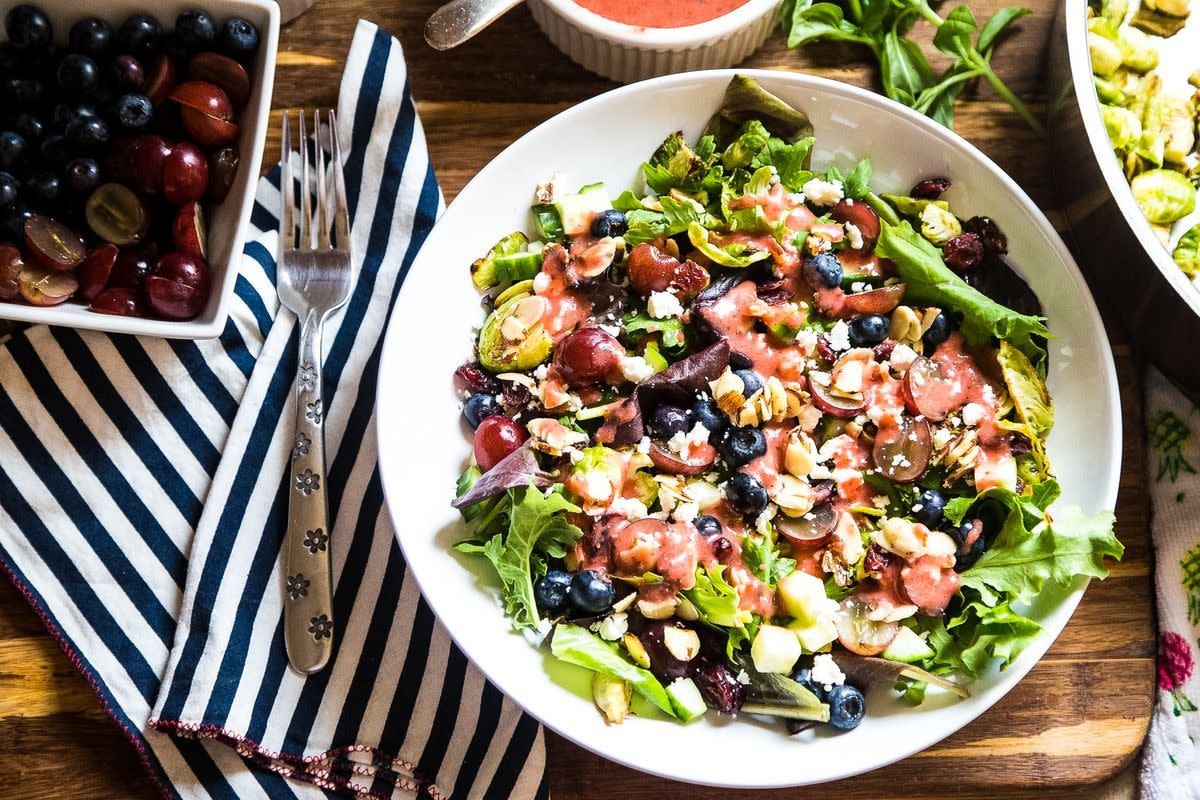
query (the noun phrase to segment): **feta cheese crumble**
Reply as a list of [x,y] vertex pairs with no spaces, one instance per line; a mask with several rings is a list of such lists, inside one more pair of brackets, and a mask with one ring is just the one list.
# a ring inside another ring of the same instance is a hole
[[683,316],[684,310],[677,297],[669,292],[660,292],[656,291],[651,293],[647,303],[647,310],[650,316],[656,319],[662,319]]
[[965,405],[962,410],[962,419],[965,425],[969,427],[976,427],[983,418],[985,414],[985,408],[979,403],[972,402]]
[[649,436],[643,436],[636,446],[636,452],[642,455],[648,455],[652,442]]
[[697,422],[689,432],[676,432],[668,441],[668,448],[685,459],[689,457],[692,449],[701,444],[709,442],[710,431],[702,424]]
[[620,360],[620,365],[621,371],[625,379],[632,383],[639,383],[654,374],[654,370],[643,357],[637,356],[623,356]]
[[827,336],[828,343],[833,350],[838,352],[850,349],[851,345],[849,339],[849,329],[847,323],[843,320],[838,320],[831,329]]
[[646,505],[640,500],[636,498],[630,498],[618,496],[609,506],[609,511],[624,516],[628,519],[633,520],[637,520],[647,517],[649,513]]
[[844,684],[846,676],[837,665],[831,654],[817,654],[814,658],[810,675],[812,680],[822,686],[826,691],[830,691],[834,686]]
[[842,182],[838,180],[828,181],[814,177],[803,185],[802,190],[808,201],[820,206],[831,206],[839,202],[844,196]]
[[846,222],[844,225],[849,246],[853,249],[860,250],[863,248],[864,242],[862,234],[859,228],[851,222]]

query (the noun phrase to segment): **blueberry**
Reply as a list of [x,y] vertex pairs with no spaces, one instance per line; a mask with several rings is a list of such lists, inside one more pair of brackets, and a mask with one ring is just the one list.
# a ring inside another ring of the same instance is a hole
[[955,564],[955,570],[961,572],[973,566],[985,552],[987,548],[987,542],[984,534],[982,521],[977,519],[967,519],[957,526],[951,526],[948,532],[958,545],[958,553]]
[[591,615],[599,614],[610,608],[615,596],[615,591],[611,581],[595,570],[581,570],[572,577],[567,593],[568,597],[573,607],[582,614]]
[[43,159],[50,162],[56,163],[66,161],[70,153],[70,149],[64,137],[59,135],[52,135],[43,140],[40,149]]
[[16,201],[20,192],[20,183],[12,174],[5,172],[0,172],[0,208],[6,208]]
[[947,340],[951,332],[952,328],[950,321],[946,314],[940,312],[922,336],[922,341],[925,347],[926,353],[931,353]]
[[686,411],[678,407],[670,405],[661,405],[654,412],[651,424],[652,431],[658,438],[669,439],[677,433],[686,433],[690,428],[688,415]]
[[118,29],[116,36],[118,47],[121,52],[140,58],[158,53],[161,44],[162,30],[160,24],[155,18],[145,15],[135,15],[125,20]]
[[137,130],[145,127],[150,123],[153,113],[153,106],[148,97],[140,94],[128,94],[120,98],[117,103],[116,110],[117,118],[121,125],[130,130]]
[[64,172],[67,185],[74,194],[85,197],[100,185],[101,175],[100,166],[94,158],[76,158],[68,163]]
[[746,516],[756,516],[761,513],[768,503],[768,496],[766,490],[758,479],[745,473],[738,472],[732,475],[726,483],[725,491],[728,502],[735,511]]
[[68,142],[78,147],[88,149],[103,147],[109,140],[109,130],[107,124],[101,119],[97,117],[78,117],[66,126],[65,133]]
[[86,55],[71,52],[60,61],[56,74],[59,87],[65,90],[79,92],[87,92],[94,88],[98,81],[99,73],[95,61]]
[[69,34],[69,48],[73,51],[94,57],[103,55],[111,45],[112,33],[111,27],[106,21],[93,17],[78,20],[71,28]]
[[719,434],[726,424],[726,420],[713,399],[706,397],[696,399],[691,408],[693,420],[702,425],[710,431],[710,438],[715,441],[717,437],[712,434]]
[[12,130],[0,133],[0,170],[7,170],[14,167],[22,166],[21,162],[28,149],[26,139]]
[[175,32],[177,38],[182,46],[190,50],[210,49],[216,40],[217,33],[215,19],[208,13],[201,10],[189,10],[180,14],[176,21]]
[[46,91],[45,85],[41,80],[25,78],[9,78],[4,81],[2,94],[19,108],[28,108],[33,107],[41,103]]
[[39,9],[31,5],[23,4],[12,7],[6,17],[5,23],[8,39],[20,47],[31,48],[40,48],[49,45],[53,39],[53,27],[48,17]]
[[254,54],[258,47],[259,41],[259,34],[256,28],[246,20],[234,17],[225,22],[220,35],[220,42],[223,49],[230,56],[240,60],[248,58]]
[[753,369],[738,369],[733,372],[743,381],[744,385],[743,395],[748,397],[763,386],[762,378]]
[[937,528],[943,520],[943,513],[946,503],[944,495],[936,489],[928,488],[922,490],[918,497],[917,503],[920,507],[914,514],[916,520],[931,529]]
[[51,206],[56,202],[61,191],[61,182],[58,176],[52,172],[46,171],[30,176],[25,185],[26,193],[34,204],[45,206]]
[[792,679],[813,693],[820,700],[824,701],[826,693],[823,685],[813,681],[811,673],[811,667],[807,666],[803,666],[796,669],[792,675]]
[[804,265],[804,273],[810,284],[816,283],[816,287],[834,288],[840,286],[843,275],[842,265],[835,254],[828,252],[823,252],[806,259]]
[[610,209],[597,214],[594,218],[591,225],[591,231],[592,235],[600,238],[622,236],[627,230],[628,226],[625,214],[618,210]]
[[28,141],[39,141],[45,134],[45,126],[42,120],[37,116],[28,112],[23,112],[15,118],[13,127],[15,132],[19,134]]
[[718,445],[720,454],[730,467],[735,469],[745,465],[766,454],[766,439],[760,430],[753,427],[736,427],[731,429]]
[[567,601],[568,589],[572,581],[571,575],[563,571],[551,569],[534,583],[534,596],[537,607],[541,610],[550,614],[556,614],[565,608]]
[[131,90],[136,91],[141,89],[145,83],[145,72],[140,62],[131,55],[120,55],[115,58],[110,67],[110,78],[118,90],[125,91]]
[[889,330],[889,321],[887,317],[877,314],[858,316],[851,320],[848,326],[849,342],[854,347],[873,347],[883,342],[887,337]]
[[472,428],[477,428],[484,418],[501,413],[500,404],[495,395],[479,393],[469,397],[463,407],[463,415]]
[[851,730],[857,727],[864,717],[866,709],[865,699],[861,691],[850,685],[835,686],[827,693],[825,698],[830,710],[829,725],[841,730]]
[[700,535],[705,537],[722,535],[723,531],[723,527],[718,519],[710,515],[699,515],[693,521],[693,526],[696,528]]

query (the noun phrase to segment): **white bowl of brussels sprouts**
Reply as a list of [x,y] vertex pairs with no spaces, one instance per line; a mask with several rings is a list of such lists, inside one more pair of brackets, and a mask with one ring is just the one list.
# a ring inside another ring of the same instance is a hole
[[1184,389],[1200,394],[1200,377],[1191,343],[1200,337],[1200,229],[1188,235],[1200,221],[1196,206],[1196,163],[1200,163],[1190,79],[1200,65],[1200,19],[1187,19],[1187,4],[1172,0],[1148,2],[1065,0],[1059,8],[1051,49],[1050,74],[1052,168],[1063,199],[1062,206],[1082,266],[1100,299],[1162,370]]
[[1063,501],[1096,513],[1115,504],[1121,453],[1118,386],[1104,329],[1080,272],[1045,216],[1008,176],[974,147],[943,127],[872,92],[806,75],[760,70],[722,70],[673,75],[614,90],[563,112],[511,144],[473,179],[450,205],[411,268],[392,316],[381,364],[377,413],[382,483],[410,573],[451,637],[498,688],[551,729],[589,749],[631,767],[684,782],[744,788],[794,786],[836,780],[885,766],[954,734],[1003,697],[1034,665],[1066,624],[1084,591],[1085,581],[1039,595],[1027,612],[1044,630],[1005,671],[988,667],[973,684],[968,700],[933,691],[918,709],[907,706],[883,684],[868,692],[869,713],[854,731],[810,730],[794,737],[745,713],[734,720],[711,713],[683,724],[662,717],[630,716],[620,725],[607,726],[592,700],[588,673],[557,659],[515,632],[483,563],[452,549],[466,535],[462,518],[450,505],[469,450],[460,398],[451,377],[457,367],[474,356],[474,331],[481,321],[479,297],[468,268],[498,240],[517,230],[534,231],[530,210],[535,187],[560,172],[577,186],[601,181],[614,193],[643,188],[639,166],[673,130],[693,141],[717,108],[734,74],[745,74],[810,118],[817,138],[812,162],[818,170],[834,165],[846,175],[861,157],[872,159],[875,191],[904,193],[928,177],[946,177],[954,183],[944,197],[960,216],[987,215],[1007,234],[1010,263],[1038,296],[1051,332],[1048,385],[1059,411],[1047,448],[1063,487]]

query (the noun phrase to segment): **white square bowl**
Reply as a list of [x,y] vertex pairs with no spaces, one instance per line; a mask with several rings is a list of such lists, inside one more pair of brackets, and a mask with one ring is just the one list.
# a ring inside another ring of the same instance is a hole
[[[255,193],[268,125],[280,23],[279,7],[274,0],[90,0],[82,4],[75,0],[31,0],[52,19],[56,42],[63,43],[72,24],[82,18],[95,16],[109,21],[115,27],[132,14],[153,14],[169,31],[182,11],[199,8],[209,11],[220,23],[231,17],[242,17],[256,26],[260,33],[260,47],[249,70],[253,91],[239,118],[239,170],[228,197],[220,204],[205,206],[208,231],[208,264],[212,277],[210,297],[203,311],[193,320],[177,321],[108,315],[90,311],[86,306],[71,302],[51,307],[38,307],[17,302],[0,302],[0,318],[109,332],[182,339],[204,339],[218,336],[224,327],[237,276],[237,271]],[[0,40],[8,38],[0,27]]]

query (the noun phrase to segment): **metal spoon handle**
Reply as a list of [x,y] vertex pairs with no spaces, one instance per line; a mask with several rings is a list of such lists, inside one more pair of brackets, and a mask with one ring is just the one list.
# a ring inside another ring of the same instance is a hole
[[432,13],[425,28],[425,38],[428,44],[438,50],[446,50],[457,46],[470,39],[523,0],[452,0]]

